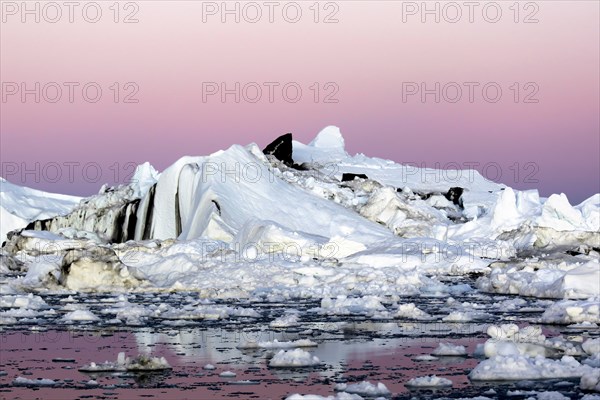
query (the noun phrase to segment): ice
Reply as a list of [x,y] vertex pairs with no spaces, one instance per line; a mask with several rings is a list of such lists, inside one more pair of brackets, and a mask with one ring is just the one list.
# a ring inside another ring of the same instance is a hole
[[445,378],[437,377],[435,374],[430,376],[420,377],[410,379],[405,385],[409,387],[421,388],[436,387],[446,387],[454,385],[451,380]]
[[230,371],[224,371],[219,374],[220,377],[228,378],[232,378],[237,376],[238,375],[234,372]]
[[394,316],[397,318],[404,318],[420,320],[427,320],[432,318],[432,316],[420,309],[413,303],[408,303],[406,304],[400,304]]
[[292,157],[296,163],[326,163],[335,160],[340,160],[349,156],[344,149],[345,144],[339,128],[334,126],[328,126],[318,133],[318,135],[307,145],[301,143],[293,140],[293,152]]
[[338,393],[338,394],[330,396],[311,395],[311,394],[306,395],[296,394],[291,395],[286,398],[286,400],[363,400],[363,397],[356,394],[352,394],[343,392]]
[[600,392],[600,369],[596,368],[595,369],[584,372],[581,377],[580,384],[581,389]]
[[31,293],[27,295],[12,295],[0,296],[0,307],[22,308],[27,309],[44,309],[49,308],[48,304],[39,296],[34,295]]
[[596,338],[594,339],[589,339],[585,341],[582,345],[582,349],[589,355],[592,355],[600,353],[600,338]]
[[586,300],[577,301],[569,300],[565,300],[554,303],[546,309],[540,319],[545,323],[563,324],[582,323],[600,323],[600,297],[596,297]]
[[571,356],[564,356],[559,360],[548,359],[542,356],[533,357],[522,355],[496,355],[478,364],[471,372],[468,376],[473,380],[531,380],[565,378],[578,378],[583,376],[587,372],[592,368],[580,364],[576,359]]
[[79,202],[82,198],[72,196],[50,193],[16,185],[0,177],[0,243],[6,240],[7,233],[14,230],[23,228],[30,222],[39,219],[44,219],[69,213]]
[[368,381],[363,381],[363,382],[351,384],[345,383],[340,383],[335,385],[335,390],[352,394],[357,394],[363,396],[371,397],[384,396],[391,396],[391,391],[383,383],[379,382],[375,384]]
[[443,321],[450,322],[467,322],[471,321],[475,318],[474,317],[472,313],[457,311],[453,311],[448,315],[442,318]]
[[203,369],[206,370],[214,370],[217,368],[213,365],[211,364],[208,364],[204,365]]
[[434,361],[439,360],[439,357],[437,357],[430,355],[426,354],[428,355],[419,355],[414,357],[413,360],[418,361]]
[[317,366],[321,364],[319,358],[301,349],[295,349],[293,350],[281,350],[273,356],[269,363],[269,367],[291,368]]
[[[598,246],[600,215],[600,195],[595,195],[578,205],[571,205],[563,194],[542,198],[536,190],[521,191],[487,180],[474,170],[440,171],[347,153],[339,127],[329,126],[307,145],[293,141],[294,168],[264,155],[255,144],[233,146],[209,155],[183,157],[160,174],[148,163],[138,166],[130,184],[113,188],[103,187],[98,194],[84,199],[41,193],[2,181],[2,236],[6,227],[35,220],[28,229],[11,235],[2,249],[2,278],[0,305],[11,308],[1,314],[2,323],[12,323],[18,318],[36,318],[46,312],[44,302],[23,294],[31,291],[96,292],[194,292],[199,299],[240,299],[288,302],[307,298],[321,303],[308,314],[360,316],[381,319],[427,320],[437,318],[445,322],[472,322],[491,316],[474,303],[448,303],[434,317],[412,303],[400,304],[402,296],[448,297],[487,292],[561,300],[543,303],[544,311],[538,323],[580,324],[581,329],[599,323],[600,257]],[[180,325],[192,320],[217,320],[259,318],[264,315],[251,308],[192,302],[180,308],[157,301],[139,305],[122,299],[105,307],[102,322],[140,326],[154,320],[163,325]],[[574,349],[555,344],[502,337],[487,346],[488,357],[546,354]],[[286,328],[309,322],[301,312],[288,312],[271,322],[271,328]],[[521,311],[528,306],[515,299],[488,308]],[[343,173],[365,174],[367,178],[341,182]],[[455,354],[451,345],[441,345],[436,351]],[[61,310],[83,317],[86,310],[73,309]],[[467,274],[480,276],[473,288]]]
[[555,194],[551,195],[544,204],[541,214],[537,221],[539,226],[550,227],[559,231],[585,230],[595,232],[600,231],[600,212],[598,208],[600,204],[600,193],[589,198],[578,206],[572,207],[564,193],[559,195]]
[[313,347],[317,347],[318,344],[308,339],[301,339],[293,341],[280,341],[276,339],[273,341],[249,342],[242,343],[236,347],[243,349],[252,349],[256,348],[265,349],[287,349],[294,348]]
[[467,352],[465,347],[461,345],[454,345],[450,343],[439,343],[432,353],[432,355],[437,356],[466,356]]
[[137,166],[131,179],[131,185],[135,191],[135,196],[140,198],[146,195],[152,186],[159,180],[160,174],[149,162],[146,162]]
[[171,369],[170,365],[164,357],[152,357],[145,355],[141,355],[133,359],[125,356],[125,352],[120,352],[116,362],[105,361],[104,363],[98,364],[93,362],[78,369],[83,372],[94,373],[103,372],[136,371],[150,371]]
[[352,298],[345,296],[339,296],[334,299],[326,298],[322,299],[320,311],[322,314],[333,315],[355,315],[359,314],[364,315],[373,315],[374,312],[384,310],[386,309],[380,302],[379,298],[375,296],[367,296],[360,298]]
[[99,318],[89,310],[75,310],[64,315],[63,318],[66,321],[95,321],[99,320]]
[[530,296],[546,298],[586,298],[600,294],[600,265],[598,260],[591,260],[585,263],[564,263],[553,264],[542,262],[528,262],[505,268],[494,268],[489,276],[480,278],[477,282],[477,286],[483,291],[501,293],[518,294],[524,296]]
[[298,314],[294,313],[289,313],[287,314],[282,316],[274,320],[269,324],[273,328],[281,328],[297,326],[299,321],[299,317]]
[[30,379],[26,378],[19,376],[13,380],[12,384],[15,386],[53,386],[58,384],[58,382],[54,380],[50,379],[41,378],[35,379]]

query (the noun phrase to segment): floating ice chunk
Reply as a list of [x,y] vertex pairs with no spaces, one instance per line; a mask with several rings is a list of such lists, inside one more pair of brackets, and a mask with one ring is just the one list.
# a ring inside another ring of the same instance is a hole
[[411,387],[419,388],[430,387],[448,387],[453,385],[452,381],[448,379],[439,377],[435,375],[430,375],[432,376],[419,377],[411,379],[404,386]]
[[575,262],[565,262],[559,263],[546,261],[534,262],[523,262],[501,268],[494,268],[489,276],[482,277],[477,280],[476,284],[479,289],[488,292],[503,293],[544,298],[559,298],[584,299],[598,295],[600,291],[600,266],[598,260],[592,260],[582,264]]
[[592,370],[590,367],[583,366],[571,356],[564,356],[559,360],[555,360],[547,359],[542,356],[531,357],[522,355],[516,355],[502,356],[498,355],[483,361],[474,368],[469,375],[470,379],[475,380],[529,380],[582,377],[585,372]]
[[570,399],[559,392],[555,391],[546,391],[548,392],[543,392],[537,393],[537,399],[535,400],[568,400]]
[[488,327],[487,332],[490,337],[483,346],[483,352],[486,357],[492,357],[498,355],[503,356],[525,354],[523,355],[535,356],[539,355],[546,356],[554,351],[546,346],[546,337],[542,333],[541,328],[536,326],[527,326],[520,329],[516,324],[504,324],[502,325],[492,325]]
[[314,395],[308,394],[309,395],[294,394],[287,397],[286,400],[363,400],[363,397],[356,394],[352,394],[344,392],[341,392],[334,396],[326,396],[328,397],[318,395]]
[[318,344],[308,339],[301,339],[293,341],[283,341],[281,342],[276,339],[273,341],[251,342],[246,342],[241,344],[236,347],[242,349],[251,349],[255,348],[268,349],[287,349],[291,348],[312,347],[317,347]]
[[320,365],[321,363],[318,357],[312,355],[312,354],[301,349],[296,349],[292,350],[281,350],[270,360],[269,365],[271,367],[294,368],[297,367],[307,367]]
[[289,313],[287,314],[282,316],[274,320],[270,323],[270,327],[275,328],[281,328],[297,326],[299,321],[299,317],[298,314],[294,313]]
[[420,320],[425,320],[433,318],[431,315],[420,309],[413,303],[409,303],[407,304],[403,304],[399,305],[396,314],[395,312],[395,317],[400,318],[406,318]]
[[596,368],[600,368],[600,353],[597,353],[593,355],[582,361],[582,363],[591,367]]
[[371,397],[384,396],[391,396],[392,393],[390,391],[383,383],[379,382],[377,384],[373,384],[367,380],[362,382],[353,384],[342,383],[335,385],[335,390],[348,393]]
[[577,301],[567,300],[559,301],[550,306],[543,314],[540,319],[545,323],[567,324],[576,323],[600,323],[600,296],[586,300]]
[[40,378],[36,379],[28,379],[21,376],[15,378],[12,383],[15,386],[53,386],[57,384],[58,384],[58,382],[51,379],[44,379]]
[[600,369],[596,368],[595,369],[589,370],[583,373],[581,377],[580,384],[580,388],[584,390],[590,390],[600,392]]
[[461,345],[454,345],[450,343],[439,343],[436,349],[435,348],[431,355],[438,356],[466,356],[467,352],[465,347]]
[[214,370],[217,368],[213,365],[211,364],[208,364],[204,365],[203,369],[206,370]]
[[582,349],[589,355],[594,355],[600,353],[600,338],[596,338],[594,339],[589,339],[585,341],[582,345]]
[[418,355],[413,358],[413,360],[418,361],[434,361],[439,360],[439,357],[437,357],[430,355]]
[[321,302],[321,307],[319,311],[323,314],[332,315],[372,315],[378,311],[384,311],[385,307],[381,303],[379,297],[375,296],[353,297],[348,297],[344,295],[341,295],[334,299],[323,298]]
[[442,318],[443,321],[448,322],[468,322],[473,320],[473,316],[472,313],[457,311],[452,311],[449,315]]
[[119,352],[116,363],[107,361],[101,364],[97,364],[93,362],[78,369],[83,372],[103,372],[126,371],[153,371],[171,369],[171,367],[164,357],[153,357],[142,355],[132,359],[128,357],[126,357],[124,352]]
[[238,375],[234,372],[230,371],[224,371],[219,374],[220,377],[228,378],[232,378],[237,376]]
[[76,310],[66,314],[63,316],[63,320],[68,321],[97,321],[100,319],[94,314],[88,310]]
[[50,307],[40,296],[36,296],[31,293],[27,295],[9,295],[0,297],[0,307],[22,308],[27,309],[42,309]]

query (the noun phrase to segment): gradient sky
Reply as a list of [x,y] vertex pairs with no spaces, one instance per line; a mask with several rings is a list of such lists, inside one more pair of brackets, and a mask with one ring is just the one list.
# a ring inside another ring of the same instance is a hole
[[[599,1],[543,1],[518,3],[518,17],[512,1],[479,2],[469,23],[469,8],[461,6],[462,18],[451,24],[457,13],[444,2],[426,2],[429,9],[440,8],[440,21],[436,24],[435,15],[421,15],[422,2],[382,1],[319,2],[319,23],[315,23],[314,1],[298,2],[303,13],[298,23],[286,22],[282,8],[290,2],[279,2],[269,23],[268,8],[258,1],[263,18],[251,24],[256,11],[242,1],[239,24],[234,15],[202,14],[214,4],[221,9],[221,2],[155,1],[121,2],[117,24],[112,1],[97,1],[103,14],[97,23],[86,22],[82,8],[90,2],[80,2],[70,23],[67,7],[61,6],[62,18],[51,24],[57,12],[40,1],[40,22],[22,11],[21,2],[2,1],[0,68],[2,87],[0,151],[3,176],[16,183],[57,192],[86,195],[96,192],[101,184],[125,180],[135,164],[148,160],[160,171],[184,155],[202,155],[239,143],[257,142],[262,147],[281,133],[292,132],[298,140],[308,142],[327,124],[341,127],[348,151],[435,167],[477,162],[486,176],[496,178],[496,169],[485,166],[501,166],[500,181],[516,188],[538,188],[542,195],[565,192],[574,204],[600,191]],[[257,103],[214,95],[203,101],[203,81],[228,84],[258,82],[263,87],[263,96]],[[437,104],[431,94],[422,102],[419,94],[402,99],[406,82],[424,83],[430,88],[456,81],[463,89],[463,98],[454,104],[446,100],[456,95],[451,87]],[[56,96],[51,85],[37,104],[33,95],[9,94],[15,84],[32,88],[56,81],[64,90],[56,104],[46,101]],[[302,99],[294,104],[285,100],[280,87],[294,81],[303,89]],[[94,104],[83,99],[82,86],[93,81],[103,89],[101,99]],[[485,101],[481,88],[490,81],[503,90],[498,102]],[[136,103],[123,103],[127,81],[137,85]],[[265,82],[279,82],[271,104]],[[478,82],[471,103],[464,82]],[[77,82],[72,104],[64,82]],[[322,101],[337,86],[336,104]],[[120,83],[119,103],[114,102],[113,82]],[[486,21],[494,18],[496,5],[503,11],[498,23]],[[313,99],[315,81],[321,86],[319,102]],[[325,16],[335,11],[336,23],[323,23]],[[137,23],[123,23],[123,19],[134,11]],[[535,90],[535,103],[525,103],[524,98]],[[416,15],[405,14],[414,4],[419,8]],[[286,18],[294,18],[294,9],[288,5]],[[88,7],[86,17],[94,19],[94,7]],[[539,22],[523,23],[527,16]],[[519,100],[513,99],[518,85]],[[37,2],[27,2],[32,10]]]

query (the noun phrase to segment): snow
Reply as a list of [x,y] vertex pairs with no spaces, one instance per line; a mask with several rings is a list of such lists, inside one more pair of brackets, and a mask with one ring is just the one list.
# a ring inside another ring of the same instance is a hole
[[137,166],[131,179],[131,186],[134,188],[135,196],[140,197],[140,198],[146,195],[152,186],[159,180],[160,174],[149,162],[146,162]]
[[480,363],[473,369],[469,375],[470,379],[475,380],[532,380],[566,378],[579,378],[593,369],[580,363],[576,359],[571,356],[564,356],[559,360],[548,359],[540,355],[533,357],[522,355],[496,355]]
[[438,387],[445,387],[452,386],[452,381],[448,379],[439,377],[435,375],[420,377],[410,379],[405,385],[409,387],[421,388]]
[[[237,233],[256,229],[256,225],[265,226],[274,223],[286,230],[279,229],[277,244],[295,243],[294,235],[324,238],[336,246],[335,257],[342,257],[365,248],[366,244],[390,238],[391,232],[332,202],[318,198],[297,187],[284,182],[270,171],[266,159],[255,144],[245,147],[235,145],[206,157],[184,157],[163,172],[157,183],[151,224],[152,238],[163,239],[178,237],[185,240],[201,237],[232,242]],[[174,213],[176,193],[179,200],[180,221]],[[237,241],[242,246],[248,243]],[[303,205],[298,208],[292,204]]]
[[375,384],[368,381],[363,381],[363,382],[351,384],[344,383],[336,384],[335,389],[336,391],[340,391],[352,394],[357,394],[363,396],[371,397],[384,396],[391,396],[391,391],[383,383],[379,382]]
[[6,240],[7,233],[11,231],[23,228],[30,222],[35,220],[48,218],[69,213],[79,202],[82,198],[72,196],[50,193],[16,185],[0,177],[0,243]]
[[301,349],[295,349],[293,350],[281,350],[273,356],[269,363],[269,367],[289,368],[306,367],[316,366],[321,364],[319,358]]
[[437,356],[464,356],[467,354],[465,346],[460,345],[454,345],[450,343],[439,343],[432,353],[432,355]]

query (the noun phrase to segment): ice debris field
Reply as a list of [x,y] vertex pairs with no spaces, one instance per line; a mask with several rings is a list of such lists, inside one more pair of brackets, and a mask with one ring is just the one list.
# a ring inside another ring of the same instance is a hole
[[[488,180],[472,169],[443,173],[346,152],[340,129],[327,126],[307,145],[293,140],[291,133],[281,136],[262,150],[256,145],[237,145],[207,156],[185,156],[160,173],[147,163],[138,166],[130,184],[101,188],[98,194],[87,198],[46,193],[0,180],[0,327],[2,331],[0,387],[3,396],[30,397],[33,390],[42,390],[46,399],[73,395],[109,398],[167,396],[175,398],[213,398],[242,397],[303,399],[428,398],[600,398],[600,193],[574,206],[563,193],[541,198],[536,190],[521,191]],[[94,342],[84,340],[89,334],[100,338]]]

